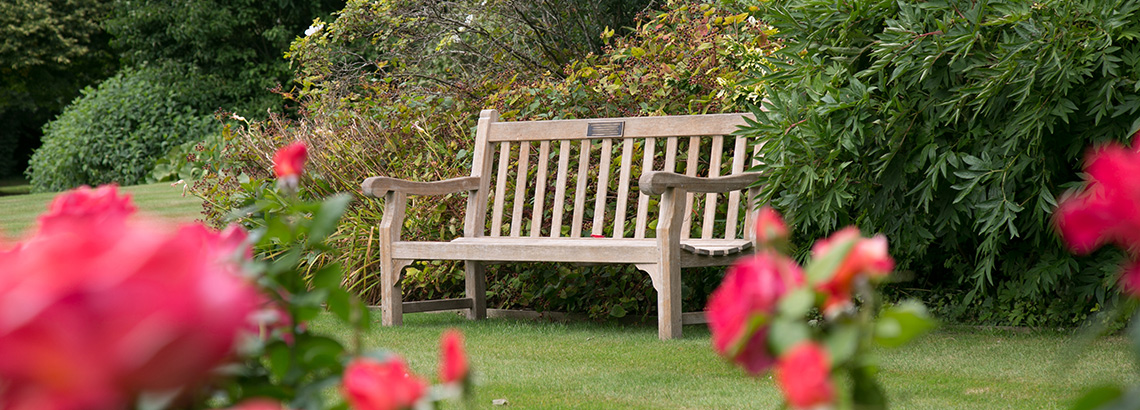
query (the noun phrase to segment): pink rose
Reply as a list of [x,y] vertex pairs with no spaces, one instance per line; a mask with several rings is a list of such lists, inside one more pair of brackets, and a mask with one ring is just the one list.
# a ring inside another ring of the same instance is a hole
[[786,256],[770,253],[760,253],[754,256],[740,260],[728,270],[721,284],[712,294],[706,309],[714,348],[718,353],[736,362],[753,374],[760,374],[774,363],[767,346],[767,322],[781,297],[791,290],[803,284],[803,272],[797,264]]
[[764,206],[758,211],[755,224],[755,231],[756,239],[758,243],[767,245],[775,241],[787,239],[789,232],[787,227],[781,215],[776,211],[768,206]]
[[466,381],[469,373],[469,366],[463,343],[463,336],[458,330],[450,329],[441,336],[441,356],[439,376],[442,383],[462,383]]
[[1062,237],[1073,251],[1082,254],[1087,253],[1106,243],[1113,243],[1126,249],[1134,255],[1140,252],[1140,181],[1135,176],[1140,174],[1140,154],[1114,143],[1090,151],[1087,157],[1085,170],[1089,177],[1087,186],[1082,190],[1062,200],[1056,212],[1055,222]]
[[817,289],[826,294],[827,298],[824,304],[824,313],[834,313],[850,305],[852,288],[856,279],[860,277],[878,278],[888,275],[894,268],[894,260],[889,256],[887,240],[883,235],[877,235],[871,238],[863,238],[856,227],[848,227],[832,234],[829,238],[821,240],[814,245],[812,251],[813,258],[822,258],[831,253],[840,251],[841,246],[853,242],[849,251],[844,257],[831,278],[827,281],[816,285]]
[[818,345],[812,342],[803,342],[789,349],[784,356],[780,358],[776,371],[777,383],[791,407],[795,409],[807,409],[832,403],[835,398],[835,390],[830,379],[830,365],[828,356],[826,351]]
[[119,195],[116,185],[104,185],[94,189],[84,186],[57,195],[49,205],[49,210],[38,217],[39,231],[49,231],[66,224],[79,222],[88,223],[95,219],[110,223],[118,223],[122,222],[135,213],[137,209],[133,204],[129,194]]
[[410,409],[424,394],[427,387],[425,382],[411,374],[403,360],[395,356],[382,363],[371,359],[359,358],[350,363],[345,371],[343,383],[343,391],[350,405],[357,410],[393,410]]
[[240,260],[246,256],[238,231],[219,234],[194,225],[172,232],[126,220],[120,214],[133,207],[129,201],[68,201],[86,194],[81,190],[65,193],[41,230],[12,251],[0,253],[0,336],[0,379],[8,384],[0,389],[0,408],[116,408],[139,391],[167,389],[198,383],[231,353],[236,334],[257,302],[256,289],[240,276]]

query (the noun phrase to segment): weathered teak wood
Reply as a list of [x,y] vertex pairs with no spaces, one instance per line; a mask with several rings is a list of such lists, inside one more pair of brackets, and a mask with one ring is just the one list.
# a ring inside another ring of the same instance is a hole
[[[648,273],[658,294],[659,338],[680,338],[683,324],[703,322],[702,313],[681,313],[681,268],[724,266],[753,249],[748,214],[755,190],[748,187],[759,178],[746,170],[759,163],[758,152],[745,137],[730,136],[749,115],[733,114],[514,122],[499,122],[496,110],[485,110],[479,115],[471,176],[436,182],[414,182],[385,177],[366,178],[361,187],[366,194],[385,198],[385,210],[379,229],[383,325],[400,325],[403,313],[449,309],[465,309],[472,320],[486,317],[485,264],[511,262],[629,263]],[[440,195],[466,191],[468,200],[462,237],[446,242],[407,241],[400,238],[408,195]],[[438,301],[402,302],[400,281],[402,269],[415,260],[465,260],[465,298]]]

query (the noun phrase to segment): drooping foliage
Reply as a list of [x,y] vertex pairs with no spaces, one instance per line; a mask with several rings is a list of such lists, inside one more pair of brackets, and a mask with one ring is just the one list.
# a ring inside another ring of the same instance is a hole
[[1058,243],[1050,223],[1057,196],[1074,181],[1084,147],[1109,140],[1128,138],[1140,125],[1140,1],[935,1],[931,2],[787,0],[762,3],[764,18],[778,30],[783,49],[772,58],[773,69],[761,70],[759,78],[767,83],[767,111],[755,110],[757,121],[750,131],[765,136],[765,199],[788,214],[800,238],[811,238],[848,224],[887,234],[902,268],[913,271],[920,288],[939,290],[932,301],[948,316],[1014,324],[1068,324],[1112,303],[1116,254],[1100,253],[1088,258],[1072,258]]

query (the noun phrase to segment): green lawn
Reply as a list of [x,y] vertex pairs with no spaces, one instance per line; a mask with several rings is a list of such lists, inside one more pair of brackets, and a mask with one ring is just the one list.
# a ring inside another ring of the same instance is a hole
[[[156,184],[132,186],[119,188],[125,192],[130,193],[141,214],[165,220],[184,222],[192,221],[201,218],[201,199],[187,193],[183,195],[183,186],[173,186],[169,183],[158,183]],[[0,231],[0,235],[10,238],[22,235],[26,230],[34,225],[37,216],[46,210],[49,203],[58,193],[0,196]]]
[[[705,326],[686,326],[684,339],[666,342],[657,340],[655,327],[583,323],[560,324],[498,319],[470,322],[453,314],[405,314],[405,326],[393,328],[376,327],[364,336],[365,347],[391,349],[403,355],[417,374],[430,378],[436,375],[439,334],[450,326],[463,330],[473,366],[478,376],[477,403],[489,409],[492,399],[507,399],[514,408],[769,409],[779,406],[779,395],[771,378],[754,379],[715,356],[710,346],[709,334]],[[901,349],[880,351],[882,379],[894,409],[1064,409],[1086,387],[1109,381],[1139,382],[1125,339],[1116,337],[1097,340],[1086,353],[1071,352],[1069,336],[1050,333],[1023,334],[991,331],[944,330],[925,336]],[[312,324],[313,329],[348,338],[348,332],[326,316]],[[1079,358],[1071,366],[1065,358]]]

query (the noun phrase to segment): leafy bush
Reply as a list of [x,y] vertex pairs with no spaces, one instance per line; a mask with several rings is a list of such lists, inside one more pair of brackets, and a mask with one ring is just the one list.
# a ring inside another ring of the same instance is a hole
[[156,159],[184,142],[200,140],[212,131],[212,117],[194,109],[190,102],[203,99],[201,90],[183,88],[183,78],[194,78],[195,72],[169,67],[148,67],[137,70],[129,69],[103,82],[96,88],[86,88],[81,96],[57,118],[45,126],[43,146],[34,152],[27,173],[34,190],[38,192],[62,190],[81,185],[95,185],[115,182],[124,185],[142,183]]
[[789,215],[799,238],[812,238],[849,223],[887,234],[902,268],[916,272],[919,288],[935,290],[932,304],[961,319],[1020,325],[1069,325],[1112,303],[1116,254],[1103,253],[1091,258],[1073,258],[1059,245],[1049,224],[1058,194],[1075,181],[1082,147],[1134,133],[1140,124],[1140,1],[1017,1],[912,3],[883,1],[834,2],[815,0],[791,0],[763,3],[764,18],[777,29],[784,48],[771,59],[776,69],[762,69],[770,104],[767,111],[754,110],[757,120],[750,130],[768,139],[764,198]]

